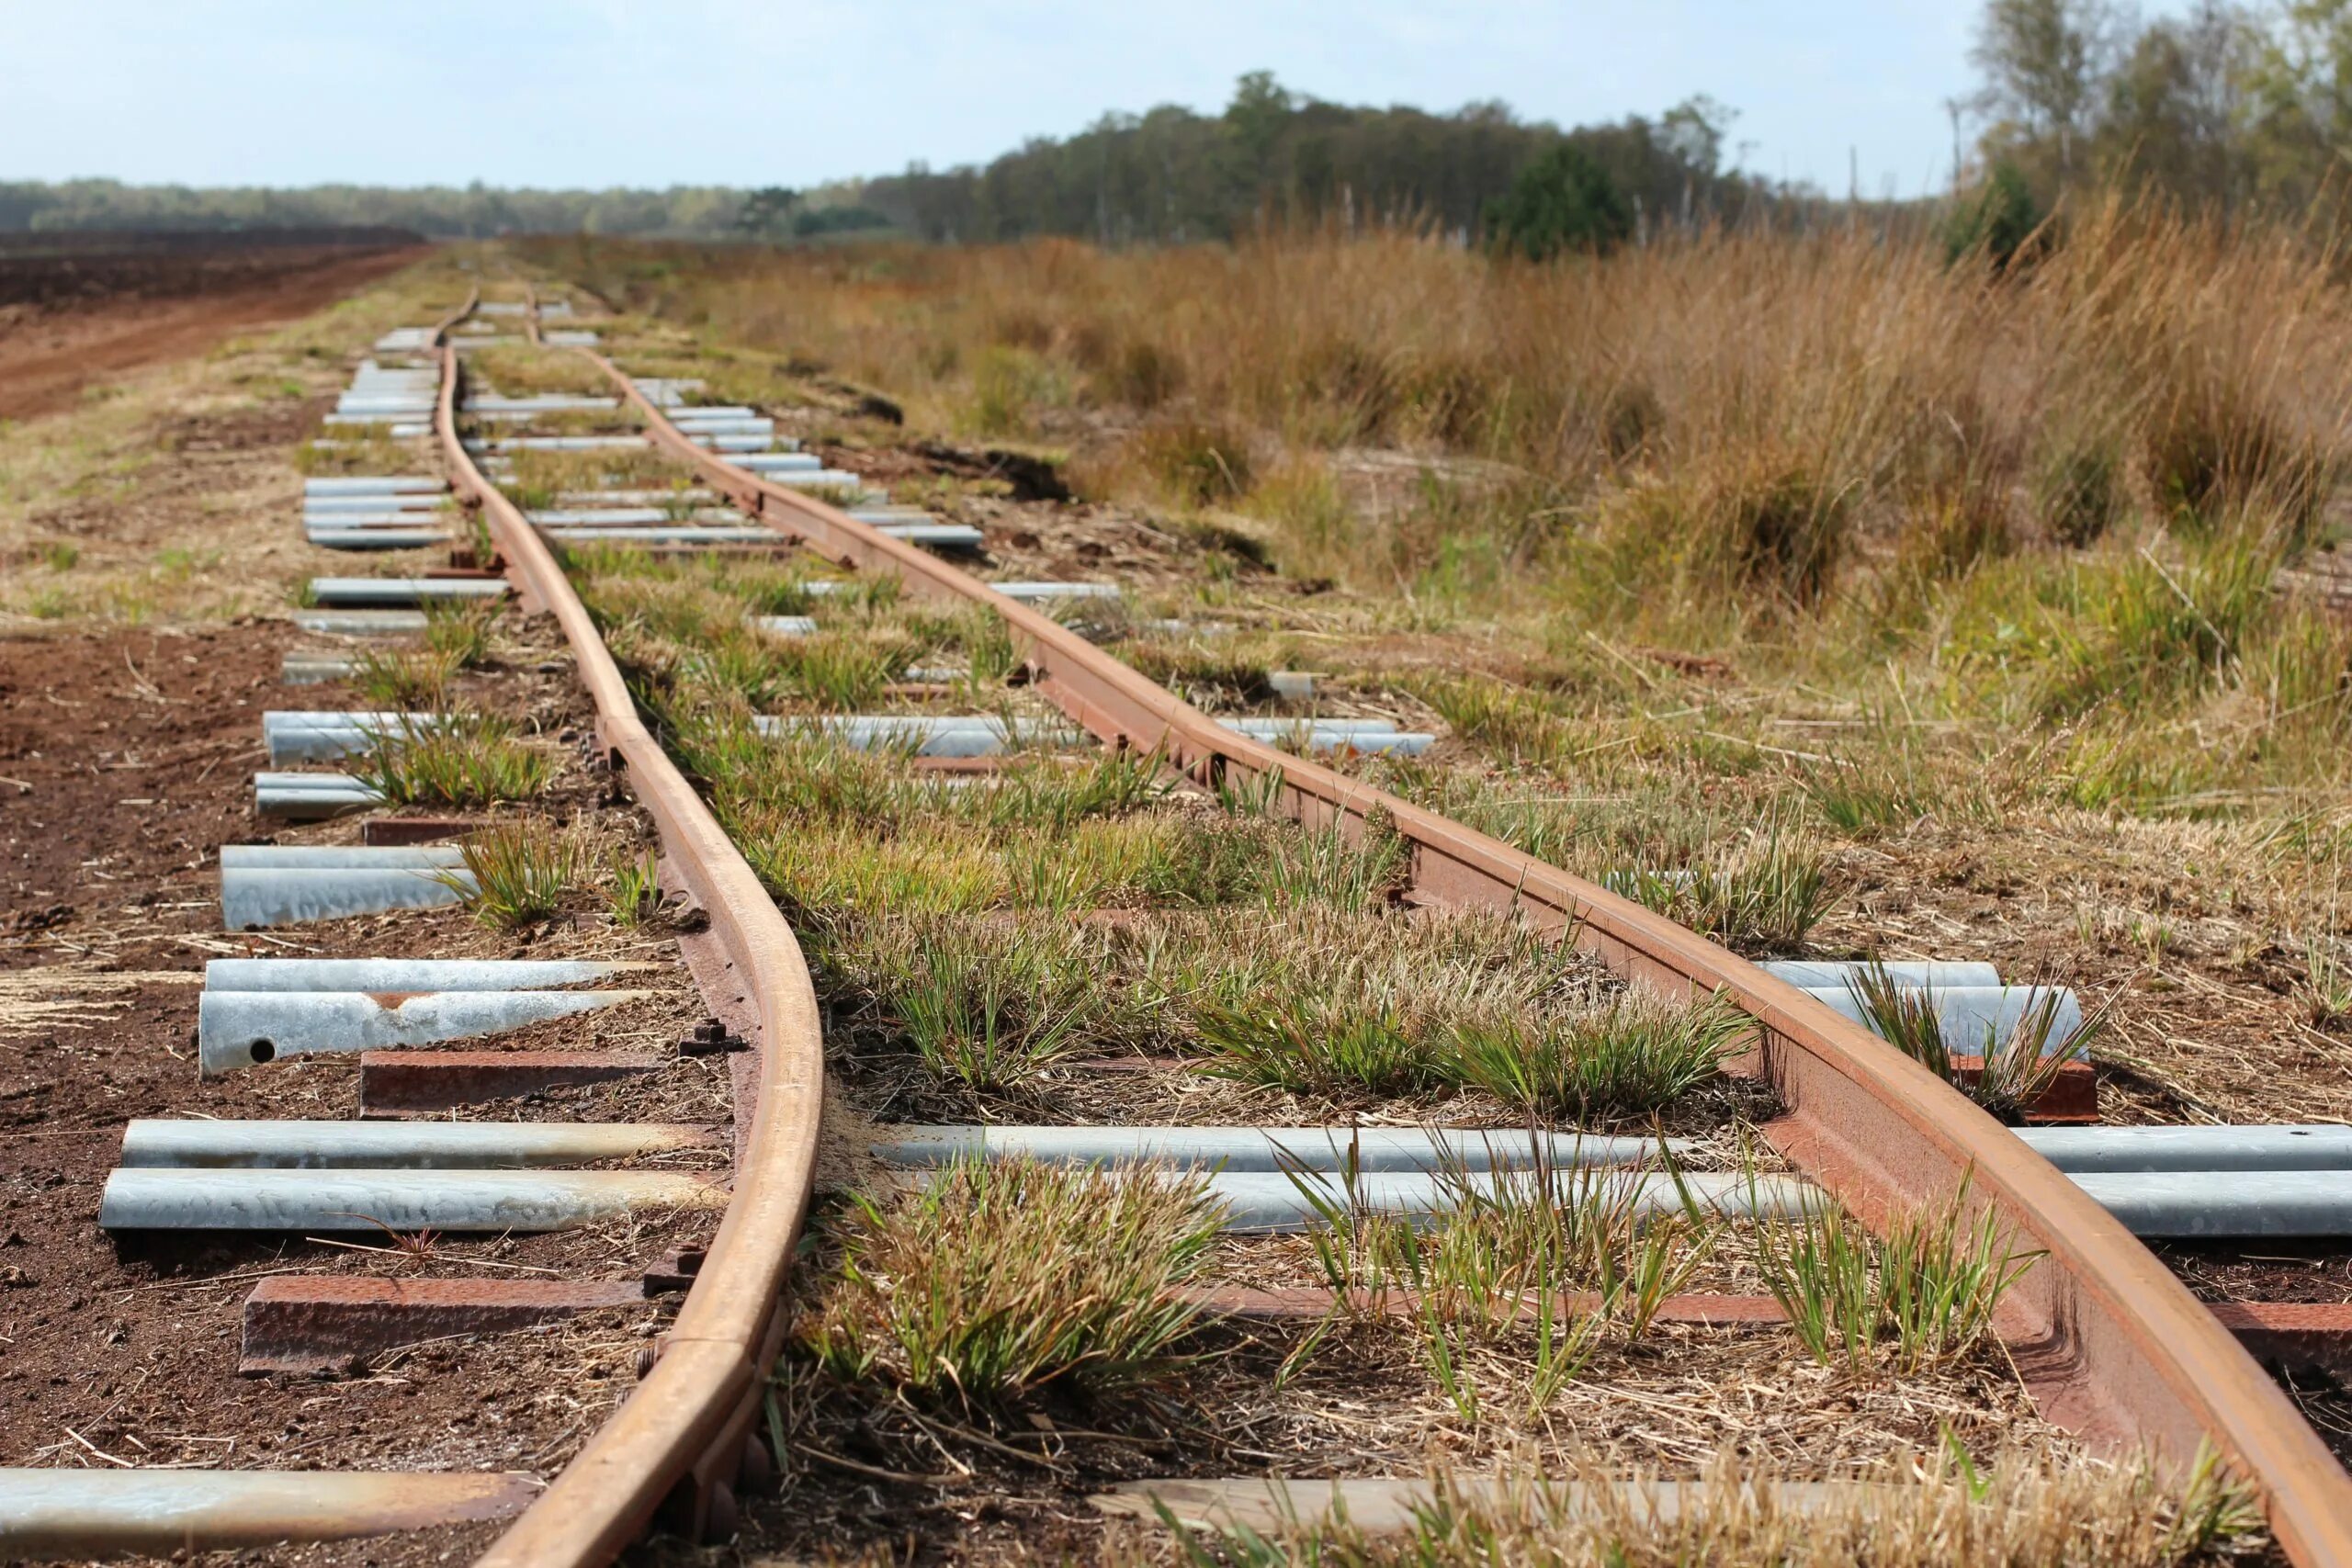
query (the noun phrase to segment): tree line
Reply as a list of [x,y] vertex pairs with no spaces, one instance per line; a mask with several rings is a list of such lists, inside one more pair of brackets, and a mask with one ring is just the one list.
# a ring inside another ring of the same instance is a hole
[[288,228],[387,227],[414,231],[435,238],[482,238],[509,233],[586,232],[644,236],[712,236],[732,231],[747,193],[721,186],[674,186],[668,189],[544,190],[499,188],[482,185],[403,188],[358,186],[326,186],[295,189],[127,185],[114,180],[88,179],[57,183],[0,182],[0,232],[153,230],[214,231]]
[[[1845,210],[1815,191],[1776,185],[1729,166],[1724,152],[1734,112],[1702,96],[1651,116],[1563,130],[1488,101],[1442,114],[1408,107],[1350,107],[1295,92],[1261,71],[1243,75],[1223,110],[1205,114],[1167,104],[1140,114],[1108,113],[1069,138],[1037,138],[984,164],[905,172],[813,188],[510,189],[489,186],[247,188],[127,186],[115,180],[0,184],[0,231],[391,226],[442,238],[556,232],[810,242],[889,231],[939,243],[984,243],[1059,234],[1118,245],[1228,239],[1261,224],[1414,222],[1540,256],[1566,247],[1600,248],[1668,230],[1765,218],[1802,225]],[[2352,0],[2199,0],[2187,13],[2143,22],[2125,0],[1984,0],[1972,56],[1981,85],[1952,103],[1954,244],[1987,242],[2005,254],[2071,193],[2091,187],[2156,196],[2198,210],[2339,213],[2352,183]]]
[[2185,14],[2144,22],[2121,0],[1985,0],[1973,54],[1983,85],[1951,108],[1977,122],[1975,178],[2030,195],[2041,209],[2088,186],[2170,199],[2189,209],[2233,214],[2249,209],[2340,216],[2347,194],[2346,155],[2352,148],[2352,0],[2289,0],[2256,6],[2230,0],[2200,0]]
[[[1775,195],[1766,185],[1725,168],[1724,140],[1733,112],[1701,96],[1659,114],[1564,130],[1488,101],[1443,115],[1409,107],[1351,107],[1293,92],[1262,71],[1243,75],[1225,109],[1211,115],[1167,105],[1140,115],[1110,113],[1069,139],[1037,138],[986,164],[841,182],[808,191],[681,186],[665,190],[527,190],[474,185],[406,189],[348,186],[293,189],[137,186],[108,180],[0,184],[0,231],[385,225],[450,238],[577,231],[627,236],[811,240],[888,229],[944,243],[1069,235],[1115,245],[1228,238],[1262,221],[1428,222],[1465,236],[1483,235],[1530,170],[1565,166],[1573,191],[1569,225],[1599,223],[1598,241],[1735,216]],[[1541,200],[1520,205],[1555,224],[1562,215]]]
[[1224,111],[1210,116],[1167,105],[1140,115],[1110,113],[1069,139],[1039,138],[983,165],[933,171],[921,165],[860,185],[858,198],[914,234],[936,241],[1004,241],[1042,234],[1084,237],[1110,245],[1228,238],[1261,222],[1415,220],[1466,235],[1481,231],[1526,170],[1569,146],[1579,172],[1596,172],[1631,230],[1723,218],[1772,194],[1761,183],[1726,169],[1723,154],[1731,110],[1698,96],[1658,115],[1563,130],[1547,122],[1521,120],[1501,102],[1475,103],[1448,115],[1409,107],[1346,107],[1286,90],[1267,72],[1244,74]]

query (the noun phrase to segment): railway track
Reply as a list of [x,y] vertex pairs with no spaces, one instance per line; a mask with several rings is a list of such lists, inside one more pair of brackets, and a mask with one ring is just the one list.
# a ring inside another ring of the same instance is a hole
[[[889,710],[763,715],[767,744],[872,749],[944,799],[1017,776],[1032,752],[1064,753],[1054,769],[1123,764],[1352,852],[1389,846],[1401,922],[1482,912],[1567,945],[1591,968],[1677,1004],[1724,995],[1748,1021],[1735,1068],[1770,1094],[1770,1150],[1738,1172],[1686,1139],[1668,1175],[1646,1141],[1487,1131],[1476,1144],[1334,1122],[1205,1129],[1104,1122],[1091,1145],[1052,1122],[866,1127],[876,1191],[899,1191],[926,1167],[971,1156],[1196,1167],[1239,1228],[1280,1235],[1334,1222],[1316,1195],[1427,1222],[1533,1156],[1541,1172],[1632,1167],[1628,1200],[1671,1218],[1691,1193],[1741,1221],[1804,1213],[1816,1192],[1879,1231],[1955,1201],[2037,1260],[2000,1299],[1995,1326],[2041,1416],[2099,1451],[2145,1447],[2179,1466],[2207,1447],[2254,1488],[2290,1561],[2352,1564],[2352,1482],[2247,1348],[2333,1343],[2329,1316],[2248,1307],[2217,1317],[2134,1236],[2182,1234],[2182,1189],[2232,1169],[2240,1234],[2324,1234],[2327,1218],[2268,1219],[2329,1184],[2276,1138],[2153,1155],[2092,1131],[2011,1130],[1855,1019],[1844,972],[1747,962],[1607,888],[1576,878],[1319,761],[1413,750],[1423,738],[1372,721],[1222,722],[1189,705],[1083,635],[1091,584],[989,584],[944,556],[976,543],[952,524],[843,499],[857,479],[775,446],[773,421],[754,410],[690,402],[692,388],[631,375],[528,298],[472,308],[382,345],[413,357],[356,385],[345,418],[434,444],[443,484],[468,507],[470,575],[322,581],[321,630],[414,629],[422,599],[506,596],[559,632],[590,771],[625,789],[661,852],[662,885],[692,912],[658,996],[621,996],[615,970],[417,969],[443,954],[355,954],[401,970],[225,968],[208,988],[207,1068],[268,1072],[310,1049],[347,1049],[389,1010],[446,1015],[383,1037],[366,1080],[463,1120],[144,1122],[128,1134],[107,1221],[127,1233],[211,1228],[415,1235],[604,1224],[639,1204],[685,1217],[695,1258],[641,1258],[638,1280],[414,1280],[310,1289],[294,1274],[266,1283],[246,1320],[284,1325],[288,1363],[666,1298],[634,1385],[562,1464],[542,1471],[16,1471],[0,1479],[0,1546],[18,1554],[153,1551],[504,1522],[486,1562],[607,1562],[651,1529],[711,1540],[733,1533],[740,1496],[792,1463],[766,1379],[795,1328],[792,1272],[819,1168],[828,1018],[801,945],[742,846],[645,715],[611,639],[598,562],[774,550],[851,572],[757,632],[804,637],[876,579],[913,604],[1005,636],[1018,697],[975,713],[978,670],[891,670]],[[493,1121],[485,1097],[645,1068],[577,1052],[419,1051],[577,1008],[666,1007],[689,1051],[663,1068],[722,1063],[731,1128],[662,1119]],[[479,897],[492,868],[465,849],[391,844],[370,815],[366,844],[222,854],[231,925]],[[464,543],[447,511],[356,484],[314,488],[313,542],[395,551]],[[447,713],[286,710],[271,728],[272,753],[314,763],[430,731]],[[601,391],[484,393],[464,373],[468,324],[514,321],[545,361],[602,378]],[[500,487],[541,453],[625,457],[634,479],[516,502]],[[292,771],[260,782],[266,803],[299,815],[379,807],[368,779]],[[1271,1288],[1204,1292],[1197,1304],[1266,1324],[1322,1319],[1345,1292]],[[1199,1517],[1246,1517],[1252,1475],[1224,1487],[1198,1472],[1130,1483]],[[1786,1308],[1749,1297],[1679,1295],[1665,1314],[1715,1325]],[[1360,1512],[1395,1499],[1351,1476]],[[2187,1178],[2133,1168],[2186,1158]],[[720,1213],[706,1242],[690,1216]]]

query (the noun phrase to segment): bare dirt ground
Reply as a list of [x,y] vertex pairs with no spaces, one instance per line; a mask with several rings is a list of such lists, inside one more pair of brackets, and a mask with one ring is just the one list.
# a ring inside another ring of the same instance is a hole
[[343,245],[243,247],[230,243],[197,250],[0,256],[0,419],[27,419],[71,406],[85,386],[130,370],[203,353],[234,333],[296,321],[421,258],[421,245],[359,247]]
[[[458,954],[674,958],[666,930],[615,931],[587,897],[577,913],[523,933],[492,932],[457,908],[249,935],[220,930],[218,846],[279,838],[356,841],[350,821],[294,829],[254,819],[251,795],[265,707],[354,705],[348,687],[284,687],[279,660],[300,636],[278,614],[302,576],[351,564],[300,542],[297,451],[356,355],[388,325],[430,320],[463,295],[463,280],[430,268],[288,328],[138,370],[57,414],[0,428],[0,547],[27,610],[0,617],[0,1465],[95,1467],[164,1465],[555,1471],[634,1384],[638,1354],[673,1309],[668,1300],[593,1314],[534,1337],[431,1343],[327,1379],[237,1376],[242,1304],[254,1280],[273,1272],[629,1278],[662,1251],[705,1239],[708,1215],[670,1214],[546,1237],[433,1238],[424,1250],[239,1235],[119,1245],[97,1226],[99,1196],[127,1120],[139,1116],[346,1116],[356,1113],[356,1064],[325,1058],[200,1082],[192,1048],[203,962],[213,955]],[[623,837],[639,829],[556,739],[577,695],[560,674],[537,670],[548,639],[519,626],[462,695],[543,728],[561,757],[551,812],[589,814]],[[696,1059],[654,1081],[500,1112],[726,1121],[726,1066]],[[646,1049],[673,1041],[702,1007],[678,979],[646,1000],[515,1035],[503,1044]],[[496,1533],[492,1524],[377,1541],[204,1557],[204,1561],[407,1562],[463,1559]],[[293,286],[318,306],[402,259],[390,254],[292,270]],[[218,337],[252,323],[227,291],[194,300]],[[261,302],[292,314],[285,291]]]

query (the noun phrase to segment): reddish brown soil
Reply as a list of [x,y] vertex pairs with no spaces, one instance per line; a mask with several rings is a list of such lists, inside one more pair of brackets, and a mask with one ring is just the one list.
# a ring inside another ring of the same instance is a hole
[[[278,667],[291,627],[268,623],[183,634],[130,632],[0,643],[0,897],[13,936],[47,930],[51,943],[120,948],[105,934],[133,921],[141,931],[133,944],[159,968],[169,963],[152,949],[164,933],[204,931],[216,911],[156,908],[209,897],[199,866],[220,841],[250,835],[242,784],[263,760],[259,715],[279,694]],[[57,963],[72,953],[53,948],[36,962]],[[11,968],[26,961],[18,951],[0,957]]]
[[[0,1464],[105,1467],[105,1457],[140,1464],[516,1469],[551,1474],[633,1385],[637,1354],[674,1303],[598,1313],[537,1335],[429,1344],[335,1382],[235,1375],[242,1301],[256,1276],[278,1271],[503,1278],[517,1268],[571,1277],[628,1277],[667,1249],[705,1240],[711,1216],[677,1215],[552,1236],[435,1240],[429,1259],[260,1235],[111,1242],[97,1226],[98,1198],[126,1120],[138,1115],[341,1116],[356,1113],[356,1060],[320,1058],[199,1083],[191,1055],[198,986],[157,981],[94,1000],[102,1016],[63,1022],[9,1017],[21,999],[0,996]],[[459,910],[420,912],[242,937],[219,931],[217,846],[272,836],[249,815],[250,773],[264,761],[258,715],[265,706],[348,701],[342,688],[283,688],[277,669],[291,628],[269,622],[185,633],[120,633],[0,643],[0,975],[78,965],[96,971],[196,974],[213,953],[540,953],[613,944],[600,919],[522,938],[488,933]],[[653,1081],[494,1113],[725,1117],[725,1064],[696,1059]],[[642,1048],[673,1037],[703,1010],[694,998],[669,996],[518,1034],[503,1043]],[[426,1562],[493,1533],[477,1527],[378,1542],[259,1554],[271,1561]],[[65,970],[40,998],[89,996],[88,983]],[[660,958],[675,949],[650,931],[628,956]],[[356,836],[347,823],[299,834]]]
[[200,354],[235,333],[290,322],[422,256],[424,247],[273,246],[132,255],[0,257],[0,419],[28,418],[68,406],[88,383],[141,367]]

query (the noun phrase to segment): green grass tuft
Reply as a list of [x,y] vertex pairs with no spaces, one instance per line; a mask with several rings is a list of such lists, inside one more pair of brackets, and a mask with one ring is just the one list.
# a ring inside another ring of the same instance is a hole
[[1162,1382],[1182,1371],[1176,1348],[1197,1320],[1198,1309],[1182,1297],[1216,1236],[1219,1221],[1200,1179],[1135,1170],[1064,1168],[1021,1160],[951,1164],[911,1191],[884,1201],[859,1197],[838,1226],[844,1250],[839,1277],[799,1337],[823,1368],[847,1381],[883,1383],[930,1400],[998,1408],[1062,1387],[1099,1397]]
[[446,874],[442,880],[464,892],[479,920],[495,929],[518,929],[553,917],[577,879],[579,861],[574,843],[543,822],[526,819],[494,825],[468,835],[461,842],[464,868],[473,875],[474,886],[469,891],[461,878]]

